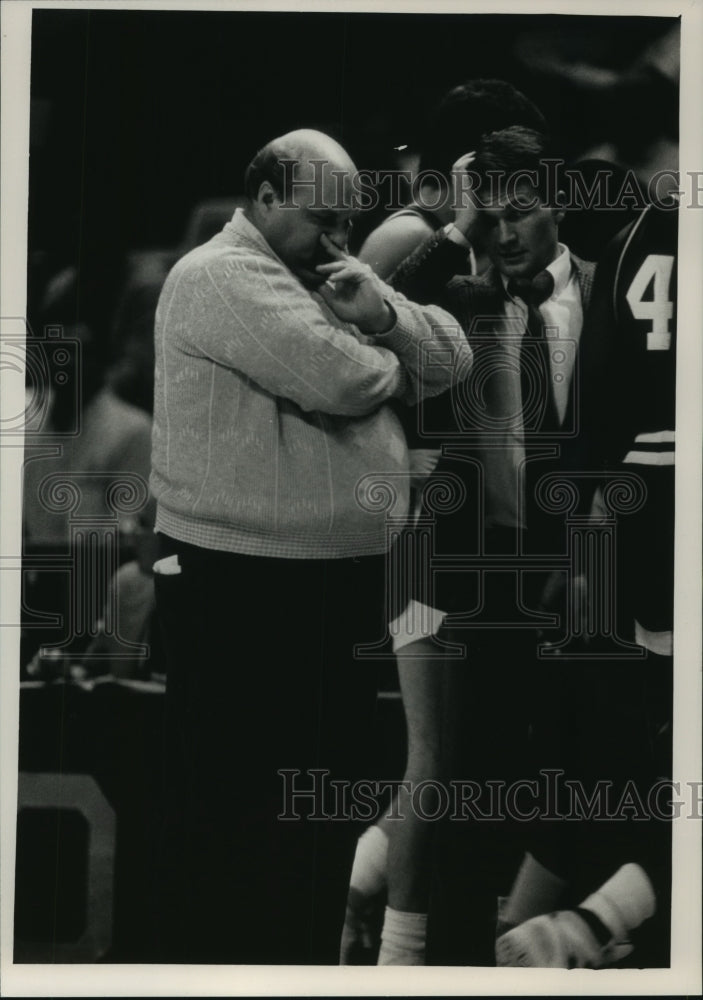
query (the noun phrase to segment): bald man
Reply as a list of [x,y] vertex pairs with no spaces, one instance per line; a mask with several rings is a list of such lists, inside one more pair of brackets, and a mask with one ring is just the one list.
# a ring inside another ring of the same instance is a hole
[[468,373],[472,354],[448,312],[409,302],[345,252],[354,213],[352,161],[336,141],[307,129],[274,140],[255,156],[244,177],[248,202],[214,238],[179,261],[165,282],[156,317],[156,367],[152,477],[159,548],[155,571],[157,606],[168,658],[165,807],[158,891],[161,960],[258,963],[336,963],[354,842],[357,832],[340,784],[367,777],[362,735],[375,706],[375,679],[369,663],[354,659],[354,644],[377,642],[385,633],[384,567],[388,546],[385,513],[375,503],[369,482],[387,481],[395,498],[392,514],[402,517],[408,509],[407,448],[391,399],[411,403],[440,392]]

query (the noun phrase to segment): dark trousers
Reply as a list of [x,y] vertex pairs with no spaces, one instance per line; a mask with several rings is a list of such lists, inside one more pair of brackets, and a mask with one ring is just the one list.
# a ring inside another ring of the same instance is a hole
[[671,869],[671,829],[668,796],[657,789],[672,776],[672,660],[648,652],[645,659],[635,661],[538,664],[536,668],[531,750],[534,770],[549,769],[560,772],[551,809],[567,819],[540,820],[526,826],[526,845],[534,857],[568,884],[561,906],[576,906],[627,862],[637,863],[648,873],[657,897],[657,914],[635,936],[638,961],[652,967],[669,965]]
[[[497,896],[508,894],[525,849],[568,884],[561,906],[576,906],[626,862],[638,862],[647,872],[657,892],[658,917],[641,928],[638,952],[652,966],[668,964],[671,833],[665,795],[656,803],[659,813],[652,813],[649,804],[657,780],[671,775],[672,661],[650,654],[643,661],[545,660],[537,658],[537,631],[532,629],[466,629],[444,630],[443,639],[466,644],[468,657],[445,666],[445,775],[450,781],[473,781],[481,790],[469,809],[452,814],[437,825],[428,929],[428,961],[432,964],[489,965],[493,962]],[[486,590],[485,601],[494,619],[511,612],[513,591],[508,577]],[[600,782],[607,791],[603,806],[589,819],[578,802],[592,799]],[[534,586],[524,592],[528,606],[535,607],[541,582],[537,573]],[[502,798],[500,791],[529,781],[513,800]],[[492,538],[494,551],[510,542],[509,537]],[[545,772],[559,772],[558,780],[548,788]],[[571,817],[563,820],[544,818],[556,812]],[[582,800],[573,797],[567,782],[576,786]],[[537,818],[525,819],[535,806]]]
[[[491,965],[493,961],[497,897],[507,892],[524,850],[524,823],[510,815],[505,803],[505,790],[516,781],[532,777],[526,763],[530,715],[528,705],[530,689],[529,671],[534,658],[536,627],[508,627],[499,623],[515,622],[517,592],[534,609],[542,578],[520,580],[513,571],[486,574],[480,592],[477,578],[460,577],[454,585],[454,611],[480,607],[484,620],[496,623],[493,627],[453,626],[450,620],[440,633],[441,639],[466,646],[466,656],[443,664],[443,732],[445,749],[442,772],[452,788],[448,813],[436,824],[429,910],[427,953],[429,965]],[[485,536],[487,553],[508,555],[517,551],[518,532],[496,528]]]
[[162,555],[178,554],[180,574],[155,576],[157,606],[168,663],[164,799],[157,899],[157,959],[163,961],[233,963],[336,963],[357,829],[329,781],[367,778],[366,749],[375,704],[376,678],[373,663],[354,657],[354,644],[375,642],[384,636],[384,556],[334,560],[298,560],[250,557],[201,549],[161,537]]
[[[560,773],[556,803],[558,813],[569,818],[543,820],[527,825],[526,844],[533,856],[567,883],[561,906],[576,906],[623,865],[634,861],[648,873],[657,898],[657,913],[632,936],[637,948],[631,961],[653,967],[669,965],[671,872],[671,808],[660,786],[672,776],[673,659],[647,651],[642,658],[613,660],[593,659],[536,662],[532,670],[531,751],[533,771],[549,769]],[[646,618],[665,626],[671,622],[666,575],[654,586],[648,548],[643,548],[641,530],[633,532],[627,517],[618,525],[617,568],[617,601],[612,613],[620,637],[634,643],[634,617],[639,606],[650,612]],[[667,551],[667,529],[651,542]],[[666,563],[666,555],[652,561],[655,566]]]

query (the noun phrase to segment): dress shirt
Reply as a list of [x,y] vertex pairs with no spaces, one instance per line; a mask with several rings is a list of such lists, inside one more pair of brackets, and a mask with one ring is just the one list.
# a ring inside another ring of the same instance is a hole
[[[520,503],[518,474],[525,460],[525,443],[521,416],[522,398],[520,375],[520,352],[527,321],[527,306],[522,299],[511,296],[507,290],[509,279],[501,275],[506,297],[504,305],[505,323],[496,323],[496,365],[502,361],[500,381],[489,404],[491,418],[503,418],[501,432],[491,431],[481,449],[485,464],[486,516],[488,524],[518,527]],[[572,266],[568,249],[559,243],[557,258],[546,268],[554,279],[554,292],[538,307],[545,324],[545,335],[550,347],[549,359],[556,410],[560,423],[565,419],[570,381],[583,320],[583,312],[578,280]]]
[[[500,362],[501,379],[489,404],[492,417],[513,417],[505,421],[502,432],[491,431],[480,450],[484,467],[485,513],[487,526],[517,527],[520,520],[519,471],[525,459],[525,443],[521,417],[522,397],[519,363],[522,337],[526,333],[527,305],[522,299],[510,295],[507,290],[509,279],[501,274],[506,296],[504,305],[505,321],[496,323],[496,370]],[[559,243],[557,256],[547,267],[554,280],[553,293],[538,307],[545,324],[545,336],[550,345],[549,358],[556,411],[560,422],[564,420],[577,347],[583,323],[583,310],[579,283],[566,246]],[[432,635],[436,633],[446,614],[439,609],[426,607],[411,599],[405,611],[390,625],[395,651],[427,634],[427,625]]]

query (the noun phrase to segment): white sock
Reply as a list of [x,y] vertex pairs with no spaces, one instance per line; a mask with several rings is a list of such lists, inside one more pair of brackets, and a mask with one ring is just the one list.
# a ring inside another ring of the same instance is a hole
[[382,828],[374,825],[366,830],[359,839],[357,844],[350,881],[350,888],[356,890],[364,896],[374,896],[386,887],[386,880],[388,839]]
[[399,965],[408,966],[425,964],[425,953],[427,914],[399,911],[386,907],[378,960],[377,965]]
[[626,939],[629,933],[654,914],[656,907],[656,898],[651,882],[642,868],[634,863],[629,863],[621,868],[602,886],[580,905],[595,914],[610,931],[617,940]]

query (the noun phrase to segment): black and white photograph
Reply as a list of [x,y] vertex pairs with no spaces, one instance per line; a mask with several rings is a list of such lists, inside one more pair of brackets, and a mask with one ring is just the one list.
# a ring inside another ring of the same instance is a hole
[[4,995],[694,995],[701,990],[701,363],[703,237],[702,2],[288,4],[2,0],[2,193],[0,641],[2,672],[2,971]]

